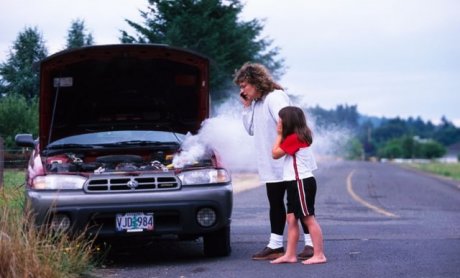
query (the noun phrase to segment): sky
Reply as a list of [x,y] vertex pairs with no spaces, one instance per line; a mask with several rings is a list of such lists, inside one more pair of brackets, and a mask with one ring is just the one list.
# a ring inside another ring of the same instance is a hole
[[[301,96],[302,102],[298,105],[319,106],[326,109],[334,109],[338,105],[357,105],[358,112],[364,115],[389,118],[400,117],[405,119],[420,116],[423,120],[438,123],[443,116],[460,127],[460,0],[341,0],[244,0],[245,6],[240,20],[246,21],[254,19],[262,20],[264,27],[262,36],[273,41],[272,46],[280,47],[280,57],[285,60],[286,72],[279,81],[290,95]],[[84,20],[87,31],[92,34],[96,44],[119,43],[120,29],[134,33],[123,19],[142,23],[139,10],[146,10],[148,0],[81,0],[77,1],[63,0],[0,0],[0,62],[5,62],[17,35],[27,27],[37,27],[42,34],[50,55],[63,49],[71,22],[76,19]]]

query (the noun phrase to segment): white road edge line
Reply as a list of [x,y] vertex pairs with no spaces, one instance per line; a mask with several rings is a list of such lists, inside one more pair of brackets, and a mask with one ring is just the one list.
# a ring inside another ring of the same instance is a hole
[[388,217],[394,218],[398,218],[399,216],[395,214],[378,207],[369,203],[364,200],[353,191],[352,184],[352,177],[355,171],[356,170],[352,170],[348,176],[347,179],[347,190],[350,196],[355,200],[364,206],[380,214],[382,214]]

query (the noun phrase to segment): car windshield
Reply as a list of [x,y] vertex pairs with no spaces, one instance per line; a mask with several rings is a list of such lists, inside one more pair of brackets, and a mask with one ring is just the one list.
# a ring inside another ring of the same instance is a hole
[[185,135],[177,133],[160,131],[148,131],[130,130],[128,131],[107,131],[83,134],[62,138],[51,143],[46,147],[49,149],[72,147],[77,147],[86,148],[94,146],[119,145],[128,145],[167,144],[180,144],[183,140]]

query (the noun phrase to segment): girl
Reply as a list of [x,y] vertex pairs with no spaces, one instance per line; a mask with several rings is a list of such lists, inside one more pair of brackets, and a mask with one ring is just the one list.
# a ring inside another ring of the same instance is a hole
[[296,220],[299,219],[308,227],[313,242],[314,250],[313,257],[302,262],[305,264],[314,264],[325,263],[327,260],[323,252],[323,238],[321,229],[314,216],[314,206],[316,191],[316,181],[313,175],[312,171],[318,168],[310,146],[312,143],[312,133],[306,122],[305,116],[303,112],[300,108],[292,106],[283,107],[279,112],[280,121],[278,121],[277,130],[278,135],[272,150],[272,155],[275,160],[285,156],[283,170],[283,179],[287,185],[287,208],[288,240],[286,253],[282,256],[270,262],[275,264],[282,263],[292,263],[297,262],[296,248],[299,237],[299,228]]

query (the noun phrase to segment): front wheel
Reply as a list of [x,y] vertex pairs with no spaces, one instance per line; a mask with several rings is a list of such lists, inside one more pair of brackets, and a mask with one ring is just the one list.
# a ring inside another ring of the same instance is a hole
[[229,226],[224,227],[219,230],[203,236],[203,244],[204,252],[205,256],[212,257],[219,257],[226,256],[230,255],[231,251],[230,236],[230,224]]

